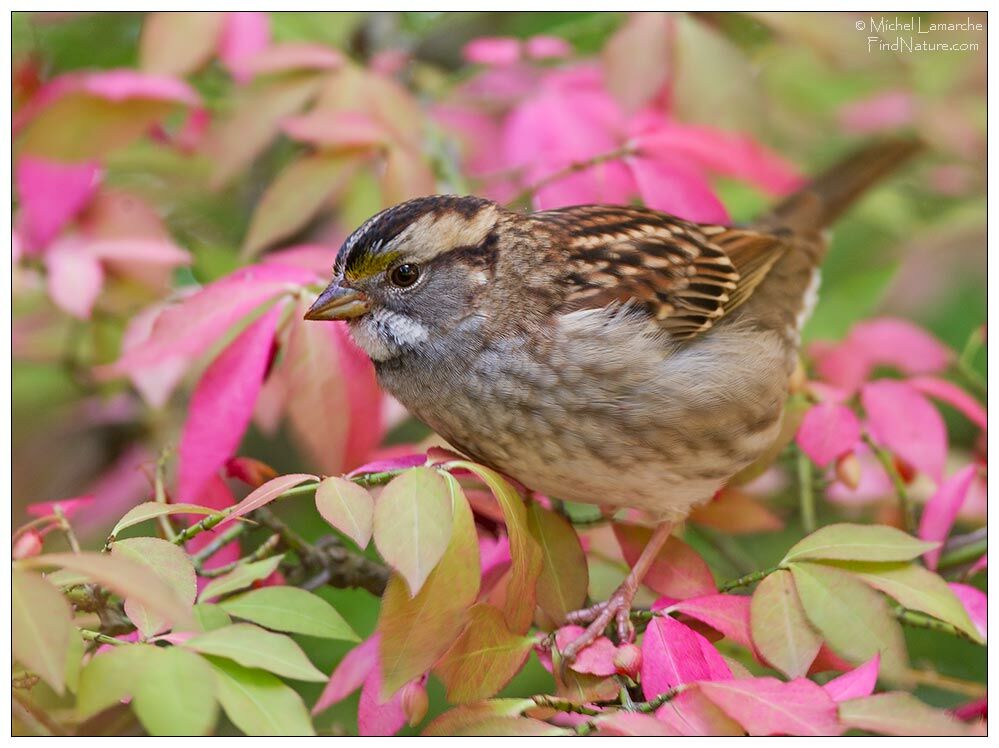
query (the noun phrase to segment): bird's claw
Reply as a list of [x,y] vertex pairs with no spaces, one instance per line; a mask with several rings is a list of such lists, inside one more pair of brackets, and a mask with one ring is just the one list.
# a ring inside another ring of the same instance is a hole
[[587,608],[569,613],[566,618],[567,624],[586,625],[585,631],[569,643],[561,653],[560,674],[563,680],[567,669],[576,658],[580,652],[596,640],[613,621],[616,625],[616,631],[619,644],[630,643],[635,639],[635,631],[630,619],[632,601],[636,591],[629,586],[623,585],[606,601]]

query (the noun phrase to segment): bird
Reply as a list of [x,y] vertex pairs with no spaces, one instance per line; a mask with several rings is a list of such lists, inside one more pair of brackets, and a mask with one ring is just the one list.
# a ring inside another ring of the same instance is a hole
[[306,320],[345,320],[354,341],[371,358],[380,386],[457,450],[541,494],[563,500],[641,510],[657,523],[650,539],[618,590],[606,601],[569,615],[568,622],[587,626],[560,654],[567,663],[614,622],[619,639],[631,641],[630,605],[645,574],[677,524],[767,451],[778,435],[792,374],[798,363],[802,327],[816,301],[821,263],[829,242],[827,228],[866,191],[920,149],[918,140],[900,138],[862,146],[745,226],[706,225],[638,206],[586,205],[522,213],[477,196],[438,195],[415,198],[375,214],[354,231],[338,249],[331,282],[306,312]]

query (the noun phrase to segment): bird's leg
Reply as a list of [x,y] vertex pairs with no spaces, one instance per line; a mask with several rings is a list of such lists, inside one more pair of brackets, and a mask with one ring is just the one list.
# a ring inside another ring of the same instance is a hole
[[589,624],[582,634],[567,645],[562,653],[563,663],[570,663],[579,652],[601,635],[612,620],[616,621],[617,632],[620,643],[631,642],[634,638],[634,628],[630,620],[631,603],[642,581],[662,547],[672,532],[673,523],[663,522],[658,525],[627,577],[607,601],[567,615],[567,623],[579,625]]

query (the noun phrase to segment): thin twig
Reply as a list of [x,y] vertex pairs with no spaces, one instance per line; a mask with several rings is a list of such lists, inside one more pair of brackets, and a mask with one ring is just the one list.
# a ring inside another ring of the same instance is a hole
[[799,486],[799,495],[801,518],[803,528],[806,534],[811,534],[816,528],[816,516],[813,477],[813,464],[807,455],[802,451],[798,450],[797,457],[797,474]]
[[727,592],[734,589],[752,584],[760,581],[770,574],[778,571],[780,567],[771,567],[765,569],[752,572],[737,579],[722,583],[718,586],[719,592]]
[[[165,447],[160,453],[156,466],[154,482],[155,499],[156,503],[167,504],[167,499],[164,476],[167,462],[172,451],[169,447]],[[173,542],[177,534],[176,530],[169,516],[165,514],[159,516],[157,520],[160,527],[168,541]]]
[[605,162],[620,159],[636,153],[634,146],[626,145],[611,151],[596,155],[587,159],[574,162],[559,170],[550,174],[524,189],[508,202],[507,205],[514,206],[528,202],[537,192],[553,183],[572,175],[586,170]]
[[912,627],[925,629],[968,640],[978,644],[968,633],[952,624],[933,617],[918,611],[906,609],[901,607],[895,607],[895,615],[898,621],[904,625]]
[[232,571],[239,566],[263,560],[277,554],[282,544],[282,539],[280,535],[274,534],[258,547],[250,554],[235,561],[212,569],[202,569],[200,572],[201,576],[211,578],[221,576]]
[[56,517],[59,527],[66,537],[73,553],[81,553],[81,548],[75,533],[66,516],[61,506],[55,504],[53,511]]
[[932,670],[909,669],[905,671],[905,675],[918,684],[965,695],[974,698],[980,698],[986,696],[988,687],[984,684],[943,675]]
[[84,640],[93,641],[104,644],[119,646],[126,644],[127,643],[97,631],[93,631],[88,629],[79,629],[81,636]]
[[903,515],[903,520],[906,531],[910,533],[914,533],[917,527],[915,513],[915,508],[906,485],[895,464],[893,455],[875,442],[867,433],[862,437],[879,461],[891,480]]
[[988,537],[986,526],[968,534],[951,537],[944,545],[938,564],[938,570],[950,569],[974,562],[987,553]]

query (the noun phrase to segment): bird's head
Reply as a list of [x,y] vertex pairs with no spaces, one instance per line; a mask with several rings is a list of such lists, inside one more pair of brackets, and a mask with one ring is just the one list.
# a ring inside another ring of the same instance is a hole
[[497,226],[502,210],[493,202],[475,197],[433,196],[411,200],[376,214],[351,234],[338,252],[331,282],[315,301],[305,316],[310,320],[347,320],[354,338],[374,361],[384,361],[417,349],[443,336],[469,315],[478,291],[487,281],[487,269],[496,262]]

